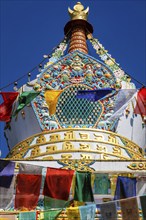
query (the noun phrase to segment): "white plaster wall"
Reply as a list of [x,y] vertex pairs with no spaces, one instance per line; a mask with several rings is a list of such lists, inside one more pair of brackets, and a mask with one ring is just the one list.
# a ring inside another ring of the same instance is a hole
[[[105,173],[117,174],[120,173],[133,173],[137,175],[135,176],[145,176],[146,178],[146,174],[145,170],[132,170],[128,168],[128,165],[132,163],[132,161],[127,162],[123,161],[98,161],[93,164],[93,165],[89,166],[95,170],[95,172],[100,173],[104,172]],[[21,160],[23,161],[18,161],[18,163],[23,163],[37,165],[45,167],[52,167],[59,168],[63,166],[59,164],[58,165],[57,161],[45,161],[41,160],[35,161],[25,161]]]
[[130,140],[134,142],[140,147],[144,149],[144,148],[146,145],[146,124],[144,127],[142,119],[140,115],[137,115],[133,114],[133,110],[131,110],[130,113],[126,119],[125,113],[124,111],[124,115],[120,117],[116,131],[116,133],[117,133],[123,136],[128,138]]

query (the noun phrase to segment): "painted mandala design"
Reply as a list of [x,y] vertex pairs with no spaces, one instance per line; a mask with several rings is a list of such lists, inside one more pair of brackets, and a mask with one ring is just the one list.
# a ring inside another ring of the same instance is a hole
[[[57,61],[53,64],[45,68],[42,72],[34,89],[41,92],[39,96],[32,102],[32,106],[42,129],[43,130],[51,130],[60,128],[73,127],[94,127],[106,129],[108,125],[101,122],[105,121],[112,113],[113,108],[112,105],[112,99],[107,98],[101,102],[91,102],[87,100],[83,99],[76,99],[76,95],[78,90],[96,89],[105,88],[112,88],[117,84],[116,79],[113,73],[106,65],[95,59],[78,51],[74,51],[76,52],[71,53]],[[58,101],[56,112],[54,116],[49,115],[48,107],[45,101],[44,92],[46,89],[63,90],[63,92],[60,97]]]

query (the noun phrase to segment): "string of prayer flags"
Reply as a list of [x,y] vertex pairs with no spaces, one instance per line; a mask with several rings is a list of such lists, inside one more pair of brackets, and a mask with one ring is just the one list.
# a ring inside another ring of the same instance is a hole
[[87,99],[91,101],[95,101],[93,102],[98,101],[104,99],[112,95],[113,95],[113,91],[115,91],[115,89],[111,88],[102,88],[104,89],[90,90],[79,90],[76,96],[76,98],[83,99]]
[[89,220],[87,219],[94,220],[95,219],[96,207],[96,205],[94,204],[88,204],[90,205],[80,206],[79,207],[80,215],[80,219],[83,220]]
[[116,202],[112,201],[113,202],[107,202],[100,204],[100,209],[102,218],[106,220],[110,220],[112,219],[117,220],[117,211]]
[[30,91],[24,91],[26,92],[22,92],[19,97],[18,102],[19,102],[18,106],[16,110],[13,114],[13,116],[16,116],[20,110],[21,110],[27,105],[36,97],[40,94],[40,92]]
[[140,200],[141,206],[142,211],[143,219],[146,219],[146,195],[142,195],[144,196],[140,196]]
[[36,212],[20,212],[19,215],[19,220],[36,220]]
[[138,91],[137,95],[136,106],[134,109],[134,113],[136,114],[140,114],[142,116],[146,116],[146,88],[142,88]]
[[16,193],[15,200],[15,208],[18,209],[25,207],[26,208],[30,210],[35,209],[37,205],[40,193],[40,190],[42,177],[41,175],[23,174],[18,174],[17,177]]
[[[93,47],[96,51],[96,52],[99,56],[101,59],[102,60],[103,60],[106,65],[110,67],[110,68],[114,73],[118,71],[116,70],[120,70],[119,65],[120,64],[116,63],[115,59],[112,58],[111,54],[108,53],[108,52],[99,41],[99,40],[92,37],[90,38],[89,39]],[[118,76],[120,77],[121,75],[119,72]]]
[[94,193],[97,194],[103,194],[101,195],[105,194],[108,194],[109,183],[108,174],[95,173],[97,174],[93,174],[95,175],[94,184]]
[[48,219],[53,220],[54,220],[58,217],[62,210],[63,209],[55,209],[51,210],[52,209],[49,210],[44,212],[44,220],[50,220]]
[[115,193],[114,200],[117,200],[130,197],[136,196],[136,178],[132,178],[120,176],[118,176],[117,180],[116,189]]
[[76,181],[75,187],[74,200],[76,200],[82,202],[93,202],[94,200],[93,193],[91,185],[91,173],[87,172],[81,172],[77,171],[76,174],[75,182]]
[[0,121],[4,121],[6,122],[10,121],[12,109],[12,106],[19,93],[17,92],[0,92],[1,96],[2,95],[4,101],[1,105],[0,103]]
[[63,90],[47,90],[44,95],[46,102],[49,108],[49,114],[51,115],[55,114],[56,110],[56,104],[57,106],[58,99],[61,94]]
[[43,167],[41,166],[30,164],[19,163],[19,174],[32,174],[41,175],[42,173],[42,171]]
[[125,199],[120,200],[120,203],[122,215],[122,220],[128,220],[132,219],[135,220],[139,220],[139,211],[138,209],[137,198],[135,197],[131,198]]
[[74,171],[73,170],[69,170],[53,168],[47,168],[47,171],[45,180],[44,189],[43,193],[44,195],[49,197],[58,199],[68,201],[70,192],[71,185],[74,173]]

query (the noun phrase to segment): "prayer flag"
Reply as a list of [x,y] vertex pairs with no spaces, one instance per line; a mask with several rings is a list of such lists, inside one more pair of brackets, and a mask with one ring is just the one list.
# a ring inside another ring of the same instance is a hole
[[15,163],[13,162],[2,160],[0,160],[0,208],[6,209],[11,207],[11,202],[13,197],[14,183],[14,173]]
[[104,89],[90,90],[79,90],[76,96],[76,98],[87,99],[91,101],[95,101],[93,102],[104,99],[114,94],[115,90],[116,89],[110,88],[102,88]]
[[20,212],[19,215],[19,220],[36,220],[36,212]]
[[94,220],[95,218],[96,209],[96,205],[94,204],[88,204],[90,205],[80,206],[79,207],[80,215],[80,219],[83,220]]
[[13,162],[8,161],[0,160],[0,187],[2,187],[9,188],[11,184],[12,179],[14,174],[15,163]]
[[0,215],[0,220],[17,220],[17,215],[13,214],[7,214],[3,215]]
[[135,89],[121,89],[116,96],[116,98],[114,107],[113,111],[114,109],[114,112],[112,116],[108,118],[108,121],[114,120],[122,116],[124,112],[124,111],[128,105],[130,101],[134,98],[134,94],[135,95],[137,90]]
[[137,178],[136,189],[136,194],[139,195],[146,195],[146,182],[145,178],[141,178],[143,179],[139,178],[141,179]]
[[14,175],[9,186],[9,188],[4,187],[0,187],[0,209],[2,209],[7,210],[11,208],[13,197],[14,191],[15,177]]
[[42,173],[42,171],[43,167],[36,165],[21,163],[19,163],[19,174],[34,174],[38,175],[36,174],[41,175]]
[[109,220],[116,220],[117,218],[117,211],[116,204],[113,200],[112,202],[107,202],[100,204],[100,207],[102,219]]
[[8,161],[4,160],[0,160],[0,176],[5,175],[5,176],[9,176],[14,174],[15,162]]
[[41,175],[23,174],[18,174],[17,177],[16,193],[15,200],[15,208],[22,208],[24,207],[29,209],[30,210],[35,209],[37,205],[39,197],[41,184],[42,177]]
[[146,195],[142,195],[144,196],[140,196],[140,200],[141,206],[142,211],[143,219],[146,219]]
[[134,110],[135,115],[136,114],[139,114],[143,116],[146,116],[146,88],[142,88],[138,91],[137,95],[137,99],[136,106]]
[[46,196],[44,196],[44,209],[47,210],[51,208],[64,208],[69,206],[70,205],[70,201],[67,201],[53,198]]
[[94,200],[91,184],[91,173],[87,172],[76,172],[76,177],[75,182],[76,180],[75,189],[74,200],[76,200],[82,202],[93,202]]
[[5,160],[1,160],[0,158],[0,173],[9,163],[9,161]]
[[16,116],[16,113],[17,115],[20,110],[21,110],[27,105],[37,96],[41,93],[40,92],[30,91],[26,91],[22,93],[19,97],[18,101],[19,103],[17,108],[13,115],[14,116]]
[[61,213],[62,209],[55,209],[51,210],[51,209],[47,211],[44,211],[44,220],[55,220],[60,213]]
[[136,196],[136,178],[132,178],[119,176],[118,175],[116,189],[114,199],[117,200],[130,197]]
[[56,110],[56,106],[58,101],[58,99],[62,92],[62,90],[47,90],[44,95],[45,97],[46,102],[49,108],[49,114],[51,115],[55,114]]
[[4,121],[6,122],[10,121],[11,114],[12,110],[12,106],[19,93],[17,92],[0,92],[1,96],[2,95],[4,101],[1,105],[0,103],[0,121]]
[[95,175],[94,184],[94,193],[97,194],[108,194],[109,183],[108,174],[100,174],[96,173]]
[[135,197],[131,198],[125,199],[120,200],[120,203],[122,215],[122,220],[131,220],[129,219],[133,220],[131,219],[135,220],[139,220],[139,211],[138,209],[137,198]]
[[66,209],[67,217],[69,220],[80,220],[80,216],[79,207],[70,207]]
[[44,187],[43,193],[44,195],[49,197],[67,201],[69,198],[70,190],[73,177],[74,173],[74,171],[73,170],[69,170],[54,168],[47,168],[47,170]]

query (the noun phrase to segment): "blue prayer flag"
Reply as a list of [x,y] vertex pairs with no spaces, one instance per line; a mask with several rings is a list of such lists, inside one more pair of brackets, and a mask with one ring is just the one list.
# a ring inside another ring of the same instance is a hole
[[111,88],[102,88],[104,89],[90,90],[79,90],[76,96],[76,98],[83,99],[87,99],[91,101],[96,101],[104,99],[114,94],[115,93],[115,89]]
[[115,193],[114,200],[124,199],[125,198],[132,197],[136,196],[136,178],[132,178],[119,176],[117,179],[117,181]]
[[90,205],[83,206],[79,206],[80,215],[80,219],[83,220],[94,220],[95,218],[96,209],[96,205],[94,204],[88,204]]
[[6,161],[4,160],[0,160],[0,187],[2,187],[9,188],[10,184],[11,184],[12,180],[14,174],[15,162]]

